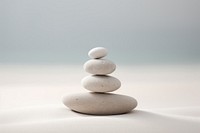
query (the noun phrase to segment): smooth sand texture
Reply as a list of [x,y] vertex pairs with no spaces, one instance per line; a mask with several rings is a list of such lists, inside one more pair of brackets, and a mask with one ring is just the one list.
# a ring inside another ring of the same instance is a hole
[[122,87],[115,93],[131,96],[138,100],[138,104],[137,109],[128,114],[109,116],[95,116],[85,115],[73,112],[64,106],[61,100],[61,96],[67,93],[85,92],[80,83],[81,79],[89,74],[84,73],[81,66],[54,66],[42,65],[40,66],[0,65],[0,133],[53,133],[57,132],[62,133],[70,132],[77,133],[81,133],[85,132],[92,133],[107,133],[105,132],[114,133],[133,133],[131,132],[140,133],[167,133],[171,132],[176,133],[200,133],[200,77],[200,65],[182,65],[148,66],[120,66],[113,76],[118,77],[122,83]]
[[[70,132],[81,133],[85,132],[89,133],[93,133],[95,132],[100,133],[104,132],[105,133],[110,133],[110,132],[114,133],[131,132],[144,133],[148,132],[149,133],[167,133],[171,132],[176,133],[199,133],[200,129],[200,116],[196,117],[188,115],[177,115],[176,112],[170,114],[164,113],[154,112],[151,110],[136,110],[128,114],[114,116],[93,116],[81,114],[76,113],[72,112],[64,107],[55,105],[57,106],[51,106],[28,108],[23,108],[10,111],[1,111],[0,116],[0,133],[20,133],[24,132],[29,133],[53,133],[57,132],[62,133]],[[196,111],[200,112],[200,108],[191,108],[190,112]],[[186,111],[183,109],[177,109],[179,113],[181,111],[183,113]]]

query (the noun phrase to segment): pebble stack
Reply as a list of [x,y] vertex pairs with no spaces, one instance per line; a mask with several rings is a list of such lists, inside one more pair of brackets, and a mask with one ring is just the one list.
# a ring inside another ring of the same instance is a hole
[[112,92],[120,88],[121,84],[120,80],[112,76],[108,75],[114,72],[116,68],[116,65],[111,61],[107,59],[102,59],[108,54],[107,49],[106,49],[102,47],[98,47],[91,49],[88,54],[88,55],[91,59],[86,62],[83,67],[85,71],[92,74],[82,79],[81,83],[83,87],[89,91],[91,91],[87,93],[73,94],[69,95],[65,95],[63,98],[63,103],[72,110],[76,112],[87,114],[96,115],[115,115],[120,114],[127,113],[133,110],[137,105],[137,101],[133,98],[128,96],[111,93],[107,92]]

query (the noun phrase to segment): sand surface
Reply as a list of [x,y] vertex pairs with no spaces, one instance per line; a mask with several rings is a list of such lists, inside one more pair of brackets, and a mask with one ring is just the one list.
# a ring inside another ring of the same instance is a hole
[[200,131],[200,65],[180,65],[138,66],[118,66],[117,71],[111,75],[119,78],[122,82],[122,87],[114,93],[117,93],[132,96],[138,100],[138,106],[135,110],[128,114],[108,116],[93,116],[75,113],[66,108],[61,102],[61,97],[66,93],[83,92],[87,93],[88,91],[83,89],[80,84],[80,79],[89,74],[84,73],[81,66],[54,65],[22,65],[0,65],[0,133],[53,133],[57,132],[61,133],[72,132],[80,133],[85,132],[91,133],[95,132],[99,133],[104,132],[123,133],[121,132],[154,133],[160,132],[165,133],[171,132],[180,133],[186,133],[190,132],[195,133],[199,133]]

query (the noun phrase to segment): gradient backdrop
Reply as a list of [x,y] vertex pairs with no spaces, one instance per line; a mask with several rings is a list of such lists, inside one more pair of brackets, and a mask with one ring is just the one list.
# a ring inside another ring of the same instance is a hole
[[19,63],[38,64],[42,63],[75,64],[81,64],[88,58],[87,55],[88,50],[96,46],[103,46],[109,49],[110,53],[108,57],[115,62],[128,64],[175,63],[200,63],[200,0],[0,0],[0,63]]

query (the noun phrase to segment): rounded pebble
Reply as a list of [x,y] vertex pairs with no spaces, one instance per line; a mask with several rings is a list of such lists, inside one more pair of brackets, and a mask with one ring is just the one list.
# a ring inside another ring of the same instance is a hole
[[66,95],[63,97],[63,103],[72,110],[78,112],[86,114],[97,115],[113,115],[127,113],[134,109],[137,105],[137,101],[133,98],[128,96],[115,94],[107,93],[94,93],[90,92],[92,93],[80,93],[76,94]]
[[112,73],[114,70],[115,72],[116,66],[112,61],[105,59],[92,59],[88,61],[83,65],[85,66],[83,66],[85,71],[92,74],[100,75],[104,75]]
[[81,83],[84,88],[93,92],[111,92],[116,90],[121,87],[121,83],[117,78],[110,76],[103,76],[105,75],[100,76],[94,75],[90,75],[92,76],[88,76],[82,79]]
[[107,54],[107,49],[103,47],[97,47],[92,49],[88,52],[88,56],[91,58],[96,59],[105,57]]

